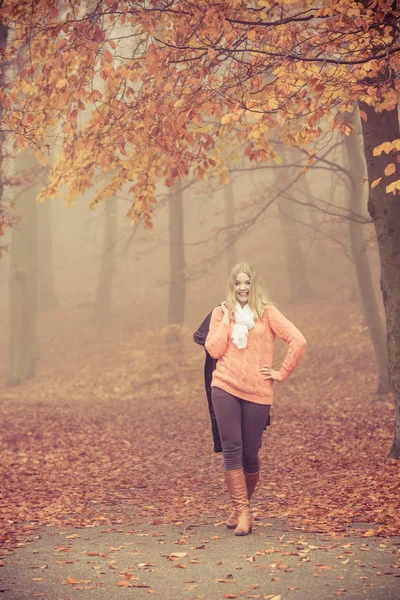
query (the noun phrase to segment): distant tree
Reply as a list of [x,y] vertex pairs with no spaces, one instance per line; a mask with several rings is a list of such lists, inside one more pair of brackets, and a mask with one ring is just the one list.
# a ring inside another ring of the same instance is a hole
[[14,197],[17,214],[20,218],[18,226],[12,229],[10,264],[9,290],[10,330],[10,353],[8,385],[14,386],[35,375],[36,349],[37,278],[37,242],[36,219],[37,212],[36,198],[41,188],[34,180],[34,173],[37,168],[37,161],[29,151],[18,155],[15,161],[16,170],[20,178],[20,185],[14,187]]
[[179,180],[174,187],[170,189],[168,203],[169,225],[169,286],[168,309],[168,325],[184,324],[185,300],[185,265],[184,242],[184,222],[183,199],[182,184]]
[[112,283],[115,272],[117,233],[117,206],[116,197],[105,200],[104,222],[103,252],[102,252],[100,272],[98,280],[96,295],[93,310],[93,321],[100,323],[109,320],[111,316],[112,290]]
[[58,305],[58,301],[55,292],[54,274],[53,265],[53,239],[52,216],[52,208],[51,201],[47,200],[37,207],[37,261],[38,283],[38,309],[47,309],[52,308]]
[[235,220],[235,207],[234,188],[231,178],[228,183],[224,185],[225,213],[225,225],[227,234],[226,239],[227,247],[226,251],[227,267],[227,271],[229,272],[233,265],[237,263],[236,241],[232,235],[232,230]]
[[[286,262],[286,270],[288,274],[290,294],[290,301],[294,303],[300,303],[314,296],[309,280],[307,263],[307,259],[301,243],[301,233],[296,213],[298,209],[295,202],[283,194],[278,201],[278,208],[279,220],[281,228],[282,240]],[[293,169],[288,166],[287,171],[277,170],[276,176],[277,190],[282,186],[282,178],[289,179],[294,179],[295,174]],[[290,157],[283,146],[280,152],[284,164],[288,163]],[[291,193],[296,194],[296,190]]]

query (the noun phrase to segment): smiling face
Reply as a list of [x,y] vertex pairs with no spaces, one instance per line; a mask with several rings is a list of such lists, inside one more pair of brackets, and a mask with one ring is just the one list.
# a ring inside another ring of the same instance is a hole
[[235,282],[235,295],[236,299],[240,304],[243,308],[248,302],[249,297],[251,280],[248,274],[243,272],[239,272],[237,276]]

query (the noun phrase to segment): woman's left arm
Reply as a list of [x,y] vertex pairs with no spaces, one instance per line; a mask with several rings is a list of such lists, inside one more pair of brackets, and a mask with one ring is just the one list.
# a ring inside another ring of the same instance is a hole
[[267,310],[268,321],[272,330],[287,343],[289,347],[285,358],[279,371],[271,373],[275,376],[267,378],[275,379],[279,381],[284,381],[295,368],[303,356],[307,343],[303,335],[275,306],[271,305]]

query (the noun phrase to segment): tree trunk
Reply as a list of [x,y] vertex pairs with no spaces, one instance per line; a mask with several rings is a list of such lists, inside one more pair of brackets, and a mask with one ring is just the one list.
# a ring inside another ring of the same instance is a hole
[[53,239],[52,216],[52,209],[51,200],[48,199],[37,207],[37,225],[38,229],[37,234],[38,242],[37,255],[38,277],[38,305],[39,309],[48,309],[57,306],[58,304],[54,289],[53,262]]
[[[394,395],[396,418],[395,431],[393,443],[389,456],[400,458],[400,201],[399,194],[386,193],[385,186],[399,178],[399,165],[396,161],[396,155],[383,153],[378,157],[373,157],[373,149],[381,143],[400,138],[400,131],[398,113],[398,107],[389,111],[375,112],[374,108],[369,106],[364,103],[360,103],[360,109],[367,115],[367,121],[362,120],[362,127],[365,153],[370,186],[369,191],[368,210],[374,222],[380,257],[381,274],[380,282],[386,317],[388,360],[389,373]],[[396,165],[395,173],[389,177],[384,176],[384,169],[390,162]],[[372,189],[371,183],[380,177],[384,177],[382,182]]]
[[[169,204],[169,249],[170,271],[169,291],[168,314],[168,325],[183,324],[184,320],[185,292],[185,280],[184,233],[183,196],[181,183],[179,180],[176,185],[170,191]],[[172,341],[173,336],[169,336],[169,341]]]
[[[378,369],[378,384],[377,393],[388,393],[391,389],[388,371],[388,361],[385,329],[382,322],[374,289],[363,231],[363,225],[349,218],[349,226],[350,240],[359,292],[359,298],[374,350]],[[362,152],[357,134],[353,133],[349,136],[344,135],[345,150],[347,155],[348,169],[352,175],[352,180],[349,184],[348,191],[348,199],[349,209],[356,214],[363,214],[363,197],[361,183],[364,176],[365,168]]]
[[225,208],[225,224],[227,233],[226,237],[227,247],[227,258],[228,271],[229,273],[233,266],[237,263],[236,240],[232,241],[234,233],[233,229],[234,221],[234,195],[232,182],[230,179],[229,183],[224,186]]
[[105,201],[106,203],[104,215],[104,237],[102,261],[98,282],[96,297],[93,309],[93,320],[97,322],[103,322],[109,319],[111,315],[112,291],[112,282],[115,270],[115,248],[117,240],[117,207],[115,198],[110,198]]
[[[15,195],[16,210],[21,219],[17,227],[12,229],[10,264],[9,299],[10,313],[10,367],[8,385],[18,385],[26,379],[34,376],[35,372],[36,344],[36,308],[37,302],[36,241],[36,198],[40,190],[40,186],[30,184],[26,177],[22,185]],[[36,160],[26,153],[21,153],[16,160],[16,172],[21,173],[35,168]]]
[[[294,303],[299,303],[304,301],[314,295],[309,282],[307,271],[307,260],[301,245],[299,227],[296,221],[296,207],[294,201],[283,197],[279,199],[279,215],[281,230],[290,288],[290,301]],[[280,185],[279,177],[277,184]]]

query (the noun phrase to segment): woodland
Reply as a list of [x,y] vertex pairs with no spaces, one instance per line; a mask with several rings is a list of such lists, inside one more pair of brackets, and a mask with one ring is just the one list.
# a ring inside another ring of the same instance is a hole
[[[204,350],[193,342],[193,333],[208,313],[224,299],[226,278],[232,264],[244,259],[255,265],[273,302],[302,330],[309,344],[303,361],[286,382],[276,386],[271,425],[265,433],[260,455],[268,476],[260,483],[258,514],[285,520],[295,530],[341,537],[349,530],[361,537],[400,535],[400,133],[399,120],[400,10],[395,0],[0,0],[0,236],[0,483],[0,538],[4,555],[32,536],[39,525],[78,526],[129,524],[145,518],[155,525],[199,520],[222,524],[228,508],[220,456],[214,453],[203,378]],[[278,341],[274,360],[279,367],[286,345]]]

